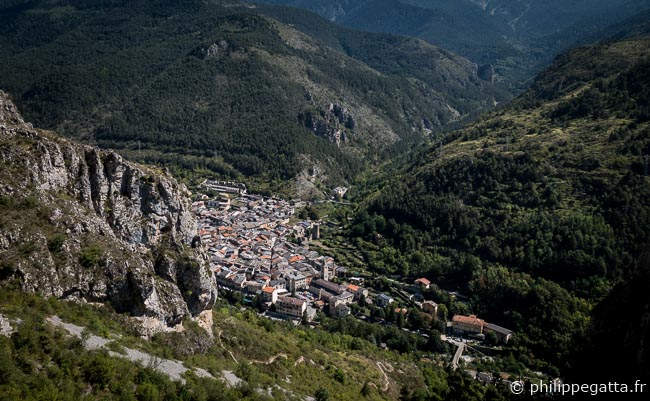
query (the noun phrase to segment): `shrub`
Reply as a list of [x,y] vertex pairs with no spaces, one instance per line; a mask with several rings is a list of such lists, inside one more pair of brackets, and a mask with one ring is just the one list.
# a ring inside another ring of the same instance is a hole
[[22,200],[20,204],[20,207],[24,209],[31,209],[37,206],[38,205],[38,201],[36,197],[32,195],[30,195]]
[[101,257],[102,250],[98,245],[92,244],[94,245],[87,246],[81,249],[79,258],[79,262],[82,266],[87,268],[92,267],[98,265]]
[[49,252],[58,252],[61,250],[62,246],[66,239],[66,236],[62,234],[56,234],[48,238],[48,239],[47,243]]

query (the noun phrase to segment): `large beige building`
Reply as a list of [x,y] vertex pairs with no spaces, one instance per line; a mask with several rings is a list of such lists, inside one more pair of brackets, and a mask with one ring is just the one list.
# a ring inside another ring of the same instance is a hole
[[290,316],[298,318],[301,318],[307,307],[307,305],[305,301],[295,298],[287,296],[278,298],[276,304],[277,312]]
[[466,316],[460,315],[455,315],[452,320],[452,326],[454,330],[458,332],[466,333],[483,334],[483,328],[485,325],[485,321],[479,318],[475,315]]
[[299,272],[295,270],[289,270],[285,275],[285,280],[287,281],[289,290],[295,292],[307,288],[307,281],[306,276]]

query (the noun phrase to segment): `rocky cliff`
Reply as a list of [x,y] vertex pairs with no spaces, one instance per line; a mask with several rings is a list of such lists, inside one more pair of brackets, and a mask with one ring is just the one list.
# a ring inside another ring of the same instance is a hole
[[216,291],[207,259],[199,241],[195,241],[196,223],[192,214],[187,189],[164,171],[128,162],[116,153],[74,143],[49,132],[37,130],[25,123],[6,93],[0,92],[0,280],[13,281],[25,290],[59,298],[74,298],[94,302],[110,302],[116,310],[172,326],[180,323],[186,315],[196,316],[210,310],[216,298]]
[[355,121],[352,115],[346,107],[336,103],[330,103],[327,109],[320,111],[319,115],[315,115],[310,112],[307,112],[299,116],[299,119],[303,121],[305,126],[316,134],[329,140],[335,143],[339,146],[343,143],[348,143],[348,135],[354,133]]

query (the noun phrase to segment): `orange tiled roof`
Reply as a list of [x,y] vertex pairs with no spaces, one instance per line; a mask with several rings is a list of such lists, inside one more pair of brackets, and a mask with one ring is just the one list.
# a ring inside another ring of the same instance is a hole
[[358,291],[360,287],[356,285],[350,284],[349,285],[348,283],[347,288],[353,292],[357,292]]
[[455,315],[452,320],[454,322],[471,325],[474,325],[481,326],[485,324],[484,320],[478,318],[474,315],[466,316],[459,315]]

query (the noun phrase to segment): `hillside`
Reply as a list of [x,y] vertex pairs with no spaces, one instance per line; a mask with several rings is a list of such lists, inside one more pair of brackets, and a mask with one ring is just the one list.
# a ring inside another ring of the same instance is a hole
[[[483,388],[458,372],[445,372],[446,357],[441,354],[420,360],[424,339],[396,328],[370,324],[351,318],[337,320],[319,317],[320,326],[312,327],[267,319],[239,302],[217,301],[215,283],[191,213],[187,189],[163,170],[128,162],[115,152],[79,144],[26,123],[7,94],[0,91],[0,399],[49,400],[101,399],[106,400],[303,400],[307,398],[349,400],[397,400],[404,394],[426,394],[454,398],[470,393],[474,399],[507,391]],[[387,342],[391,349],[380,348],[380,342]]]
[[576,49],[562,56],[536,80],[531,89],[506,107],[490,113],[468,127],[447,135],[443,141],[414,156],[412,161],[395,174],[369,186],[368,212],[359,214],[351,234],[362,239],[360,245],[372,270],[414,276],[425,275],[446,288],[456,288],[470,296],[472,310],[523,333],[537,357],[562,363],[574,335],[584,330],[588,311],[628,270],[650,238],[650,190],[646,168],[650,151],[650,82],[648,78],[650,38],[626,40]]
[[[0,296],[0,396],[8,400],[75,400],[80,398],[94,400],[165,400],[194,401],[279,400],[296,401],[308,399],[327,400],[414,400],[430,397],[442,399],[489,400],[510,400],[508,389],[483,386],[458,371],[445,370],[435,361],[382,349],[368,340],[317,328],[312,329],[259,317],[256,313],[219,302],[215,305],[214,339],[207,339],[204,331],[189,323],[185,331],[159,334],[148,340],[141,339],[132,329],[128,318],[114,313],[110,307],[43,299],[3,287]],[[204,374],[186,374],[173,380],[161,368],[161,362],[179,361],[183,369],[190,369]],[[127,360],[128,351],[152,356],[153,363],[142,365]],[[84,328],[79,339],[54,322],[65,322],[66,327]],[[106,342],[106,349],[89,349],[88,343],[95,341]]]
[[496,79],[505,87],[515,91],[536,72],[542,67],[550,63],[556,54],[577,45],[597,41],[606,36],[602,31],[610,25],[620,22],[650,8],[648,0],[585,1],[483,0],[338,0],[334,1],[324,0],[307,1],[301,0],[261,0],[257,2],[288,5],[313,11],[341,25],[376,32],[394,33],[417,37],[460,54],[481,65],[488,71],[496,71]]
[[[170,2],[156,0],[96,2],[80,0],[28,1],[15,0],[0,7],[0,54],[5,61],[0,68],[0,87],[11,92],[28,119],[36,124],[99,145],[114,148],[133,158],[210,170],[224,176],[262,176],[269,180],[290,178],[307,169],[322,172],[317,179],[332,184],[344,182],[361,170],[366,161],[373,162],[386,150],[399,151],[421,141],[425,136],[490,108],[499,97],[490,84],[478,78],[475,64],[418,40],[387,35],[355,34],[363,43],[364,58],[331,47],[314,33],[311,37],[260,13],[256,9],[194,0]],[[344,36],[336,25],[330,23],[322,34]]]
[[[596,379],[618,379],[623,380],[627,377],[637,377],[646,383],[650,378],[650,359],[647,346],[650,333],[649,321],[650,323],[648,294],[650,290],[650,254],[646,249],[636,266],[624,281],[615,287],[594,309],[592,322],[577,350],[575,357],[575,363],[571,372],[572,379],[578,381],[588,377]],[[607,346],[613,342],[621,345],[613,349]],[[614,372],[606,368],[612,364],[618,368]],[[607,366],[602,362],[608,361]]]
[[191,211],[187,188],[175,181],[168,173],[128,162],[116,153],[74,143],[52,133],[35,129],[24,121],[7,95],[0,91],[0,282],[4,285],[12,285],[26,292],[57,298],[109,303],[115,310],[142,318],[143,325],[155,330],[176,326],[189,316],[210,320],[212,306],[216,299],[216,290],[204,251],[192,245],[196,232],[196,221]]

